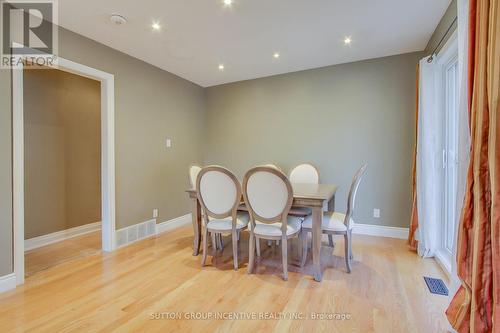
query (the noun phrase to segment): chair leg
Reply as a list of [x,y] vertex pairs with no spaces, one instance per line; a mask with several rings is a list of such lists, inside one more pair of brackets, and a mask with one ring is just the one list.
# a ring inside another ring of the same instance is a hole
[[251,274],[253,271],[255,259],[255,238],[253,232],[250,232],[249,245],[249,257],[248,270],[248,274]]
[[260,257],[261,255],[260,243],[260,239],[257,237],[255,237],[255,241],[256,249],[257,257]]
[[206,262],[208,247],[208,229],[206,228],[204,228],[203,240],[203,249],[202,262],[202,266],[205,266]]
[[238,270],[238,238],[237,233],[238,232],[234,231],[232,233],[232,237],[233,255],[234,269],[237,270]]
[[334,235],[328,234],[329,245],[330,247],[334,247],[333,236]]
[[224,249],[223,236],[221,233],[216,235],[219,237],[217,238],[218,242],[218,246],[221,251]]
[[212,260],[215,260],[216,255],[217,251],[217,247],[216,234],[215,232],[211,232],[211,238],[213,246],[212,247]]
[[353,258],[352,243],[352,230],[350,230],[348,231],[350,240],[349,243],[349,247],[350,257],[349,257],[352,262]]
[[350,237],[349,232],[346,232],[344,235],[345,249],[345,258],[347,270],[348,273],[351,273],[351,268],[350,251],[349,252],[350,244]]
[[281,243],[282,247],[282,258],[283,274],[283,278],[286,282],[288,279],[288,265],[287,246],[287,240],[286,236],[283,236],[282,239]]
[[307,242],[308,236],[308,232],[304,230],[302,230],[301,233],[301,240],[302,246],[301,244],[302,252],[301,263],[301,267],[304,267],[306,261],[308,250],[308,246]]

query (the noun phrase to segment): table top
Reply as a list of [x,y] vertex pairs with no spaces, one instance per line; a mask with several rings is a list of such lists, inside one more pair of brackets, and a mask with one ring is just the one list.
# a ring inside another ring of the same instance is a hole
[[[292,183],[293,193],[294,199],[305,199],[330,200],[334,196],[337,190],[338,186],[333,184],[320,184],[298,183]],[[196,193],[196,189],[192,188],[185,191],[191,193]]]
[[330,200],[335,194],[337,190],[338,186],[333,184],[319,184],[297,183],[292,183],[293,192],[294,198],[305,199],[313,199]]

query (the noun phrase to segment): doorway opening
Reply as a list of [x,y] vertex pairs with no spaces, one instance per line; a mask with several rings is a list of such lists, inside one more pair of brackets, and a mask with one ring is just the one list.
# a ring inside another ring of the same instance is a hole
[[[67,74],[75,75],[87,79],[96,80],[99,85],[100,95],[99,103],[100,107],[100,162],[99,160],[100,186],[98,197],[100,201],[100,233],[98,238],[104,251],[113,251],[115,247],[115,174],[114,145],[114,76],[108,73],[64,59],[59,57],[50,69],[39,69],[37,71],[58,70]],[[29,241],[25,242],[25,173],[30,173],[29,166],[25,170],[25,133],[25,124],[24,119],[25,115],[24,104],[25,88],[23,83],[25,70],[23,61],[17,61],[17,66],[12,70],[13,112],[13,207],[14,233],[14,270],[17,285],[24,283],[25,273],[25,245],[33,246],[33,242]],[[50,234],[44,238],[58,237],[73,233],[74,229],[70,228],[70,233],[66,229]],[[63,161],[53,156],[51,167],[60,167],[61,162],[55,164],[56,160]],[[87,223],[92,227],[98,226],[99,220]],[[30,233],[37,230],[30,227],[26,236],[29,240]],[[51,202],[53,208],[61,214],[62,209],[57,210],[57,205]],[[86,162],[76,158],[76,164]],[[75,140],[85,139],[75,135]],[[57,131],[52,128],[55,139]],[[57,192],[55,188],[50,188],[51,192]],[[33,200],[26,194],[27,200]],[[84,229],[91,228],[87,225]],[[43,241],[48,241],[41,236]],[[64,247],[64,243],[58,244]],[[29,202],[27,208],[31,207]]]
[[25,277],[76,258],[101,252],[101,166],[100,153],[101,147],[100,82],[89,78],[56,69],[47,68],[41,69],[25,68],[23,72],[24,136],[24,211],[25,257]]

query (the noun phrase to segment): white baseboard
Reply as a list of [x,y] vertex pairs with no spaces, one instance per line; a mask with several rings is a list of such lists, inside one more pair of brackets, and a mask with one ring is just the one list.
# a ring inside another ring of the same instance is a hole
[[5,292],[9,290],[17,288],[16,287],[16,277],[14,273],[11,273],[11,274],[0,276],[0,293]]
[[187,214],[183,216],[182,216],[163,222],[156,225],[156,234],[157,234],[172,230],[192,223],[192,219],[191,214]]
[[78,236],[97,231],[101,229],[101,222],[96,222],[60,231],[45,235],[40,236],[25,240],[24,245],[25,251],[34,249],[57,242],[58,242]]
[[394,227],[376,225],[366,224],[360,224],[356,223],[354,227],[353,232],[355,234],[369,235],[372,236],[385,237],[403,239],[408,239],[409,230],[408,228]]

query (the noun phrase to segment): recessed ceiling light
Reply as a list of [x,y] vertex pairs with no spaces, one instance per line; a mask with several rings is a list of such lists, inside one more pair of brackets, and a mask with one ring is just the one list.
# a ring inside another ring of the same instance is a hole
[[223,64],[219,64],[218,69],[221,71],[225,70],[224,69],[224,65]]
[[274,58],[278,59],[280,56],[281,55],[277,52],[276,51],[273,55]]
[[153,22],[151,26],[153,30],[158,31],[161,29],[161,25],[157,22]]
[[110,17],[111,22],[112,22],[117,25],[122,25],[126,23],[127,21],[125,17],[121,15],[117,14],[112,14]]
[[345,45],[350,45],[352,41],[351,37],[350,36],[346,36],[348,37],[345,37],[344,42]]
[[228,6],[232,5],[233,1],[234,0],[223,0],[224,5]]

